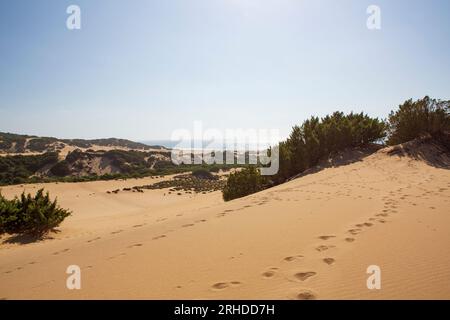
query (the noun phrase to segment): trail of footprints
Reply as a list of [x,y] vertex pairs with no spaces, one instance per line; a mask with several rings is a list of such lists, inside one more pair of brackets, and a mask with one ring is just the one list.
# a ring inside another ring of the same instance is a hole
[[[393,199],[397,197],[405,202],[412,195],[402,194],[399,198],[398,194],[402,192],[404,188],[399,188],[381,199],[384,201],[384,208],[379,212],[365,222],[359,223],[355,225],[347,231],[348,235],[343,240],[347,243],[352,243],[356,241],[356,236],[363,232],[367,228],[374,227],[374,222],[385,223],[389,221],[385,220],[392,214],[397,213],[397,202]],[[317,276],[317,272],[309,270],[293,273],[289,279],[302,283],[307,283],[309,279]],[[317,299],[318,295],[312,289],[302,288],[293,298],[303,300]],[[238,281],[230,281],[228,282],[218,282],[212,285],[211,289],[215,291],[219,291],[243,285]],[[274,278],[281,270],[277,267],[270,267],[261,274],[262,279],[268,280]],[[326,254],[331,249],[336,248],[335,244],[320,244],[314,248],[320,254]],[[286,263],[291,263],[301,261],[305,255],[298,254],[285,257],[281,260]],[[230,213],[252,207],[252,205],[246,205],[236,209],[226,209],[216,217],[220,218]],[[252,204],[259,206],[264,205],[269,202],[269,197],[254,198]],[[425,199],[431,194],[436,195],[446,191],[448,188],[441,188],[435,193],[425,190],[419,197]],[[321,257],[322,262],[330,267],[335,264],[336,260],[331,256]],[[206,219],[200,219],[192,223],[188,223],[180,226],[180,228],[188,228],[193,227],[198,223],[203,223],[207,221]],[[322,241],[336,240],[336,235],[322,235],[317,238]],[[144,246],[143,242],[128,245],[127,249],[135,249]],[[110,260],[125,256],[125,251],[106,259]],[[166,233],[154,237],[150,240],[159,240],[167,237]],[[53,253],[53,255],[59,255],[70,251],[70,249],[64,249]],[[5,274],[11,273],[17,270],[21,270],[26,266],[20,266],[15,269],[6,271]],[[124,232],[123,228],[109,233],[115,235]],[[146,223],[133,225],[132,228],[140,228],[146,225]],[[90,243],[100,240],[100,236],[86,241]],[[167,220],[167,218],[161,217],[156,220],[157,223]],[[417,202],[409,202],[410,205],[417,206]],[[32,265],[39,262],[32,261],[27,264]],[[177,214],[176,217],[180,217],[184,214]],[[87,266],[86,269],[94,268],[92,266]],[[430,207],[431,211],[436,208]],[[175,231],[170,229],[168,232]]]
[[[384,208],[380,213],[376,213],[373,217],[368,218],[368,220],[357,224],[347,230],[347,234],[342,238],[344,242],[350,244],[356,241],[356,237],[367,229],[374,227],[376,222],[383,224],[388,222],[384,219],[397,212],[398,205],[394,198],[395,193],[391,192],[388,196],[382,198],[384,202]],[[330,256],[329,251],[338,247],[333,242],[339,239],[336,235],[321,235],[316,238],[324,242],[314,247],[316,254],[319,254],[321,261],[325,264],[330,267],[337,263],[336,259]],[[309,280],[319,276],[318,272],[304,268],[304,270],[295,272],[286,278],[289,281],[307,284]],[[300,288],[298,292],[292,298],[300,300],[312,300],[318,298],[318,294],[309,288]],[[277,277],[281,270],[277,267],[271,267],[261,273],[262,280],[269,280]],[[300,262],[306,257],[302,254],[297,254],[284,257],[281,262],[288,263],[293,263]],[[223,290],[233,286],[226,282],[219,282],[212,285],[210,289],[217,290]],[[407,199],[409,195],[402,195],[403,200]],[[401,187],[397,192],[397,193],[402,191]],[[229,210],[231,213],[233,210]]]

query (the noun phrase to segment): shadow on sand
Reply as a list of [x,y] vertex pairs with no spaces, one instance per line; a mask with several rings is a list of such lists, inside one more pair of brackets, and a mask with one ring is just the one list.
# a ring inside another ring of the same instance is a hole
[[[13,234],[8,236],[6,236],[8,237],[1,242],[4,244],[18,244],[23,245],[31,243],[34,243],[46,240],[53,239],[52,235],[47,234],[43,235],[21,234]],[[54,229],[50,231],[53,233],[58,233],[62,231],[58,230],[59,229]]]
[[371,155],[384,147],[383,145],[372,144],[365,147],[361,147],[357,148],[349,149],[330,156],[328,159],[322,161],[317,165],[312,168],[306,170],[301,173],[294,176],[289,179],[289,181],[302,177],[307,175],[316,173],[327,168],[334,168],[351,164],[357,162],[361,161],[365,158]]
[[433,167],[445,169],[450,169],[450,135],[448,134],[443,134],[433,137],[429,136],[416,139],[412,141],[395,146],[389,151],[386,153],[390,156],[408,157],[412,159],[422,161]]

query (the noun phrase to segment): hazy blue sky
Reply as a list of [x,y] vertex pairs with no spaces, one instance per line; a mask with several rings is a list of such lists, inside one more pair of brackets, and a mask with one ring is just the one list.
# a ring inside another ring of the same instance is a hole
[[[338,109],[345,111],[364,111],[372,115],[382,117],[406,99],[427,95],[444,99],[450,98],[450,1],[446,0],[327,0],[150,0],[146,1],[106,0],[0,0],[0,131],[63,137],[96,138],[112,136],[140,140],[170,138],[173,129],[192,127],[194,120],[202,120],[207,128],[279,128],[284,136],[292,127],[311,115],[323,115]],[[66,9],[71,3],[81,6],[82,30],[69,31],[66,27]],[[367,8],[371,4],[380,5],[382,15],[382,29],[374,32],[366,28]]]

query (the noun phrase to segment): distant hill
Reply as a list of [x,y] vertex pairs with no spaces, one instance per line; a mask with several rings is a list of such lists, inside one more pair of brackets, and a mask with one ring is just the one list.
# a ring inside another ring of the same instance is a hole
[[[171,150],[162,146],[152,146],[128,140],[115,138],[90,140],[76,139],[61,139],[50,137],[41,137],[0,132],[0,185],[59,181],[68,182],[135,178],[156,175],[162,175],[186,172],[198,168],[198,165],[175,165],[171,159]],[[222,165],[211,166],[207,169],[217,169],[234,166]]]
[[115,150],[113,149],[128,150],[148,151],[157,150],[167,150],[167,148],[160,146],[150,146],[145,144],[124,139],[111,138],[105,139],[95,139],[91,140],[77,139],[60,139],[53,137],[42,137],[0,132],[0,154],[25,154],[30,153],[34,154],[50,152],[57,152],[62,153],[65,155],[76,149],[80,149],[84,151],[89,149],[96,150]]
[[56,181],[79,181],[136,177],[161,174],[182,171],[184,168],[178,168],[171,162],[170,149],[160,146],[150,146],[145,144],[117,138],[86,140],[82,139],[60,139],[52,137],[42,137],[0,132],[0,185],[35,182]]

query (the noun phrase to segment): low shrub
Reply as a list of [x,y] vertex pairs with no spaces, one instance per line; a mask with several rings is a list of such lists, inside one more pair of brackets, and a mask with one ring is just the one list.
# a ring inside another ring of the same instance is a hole
[[56,198],[52,202],[48,192],[44,194],[44,189],[39,189],[35,196],[28,194],[22,193],[20,197],[16,197],[12,200],[8,200],[0,194],[0,233],[9,233],[30,234],[36,236],[42,236],[58,226],[62,223],[64,219],[71,215],[71,212],[58,206]]
[[267,182],[265,177],[261,176],[259,169],[258,169],[253,166],[251,166],[235,172],[230,174],[227,180],[227,182],[223,190],[223,200],[228,201],[242,197],[261,191],[267,187]]

